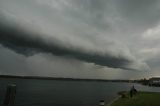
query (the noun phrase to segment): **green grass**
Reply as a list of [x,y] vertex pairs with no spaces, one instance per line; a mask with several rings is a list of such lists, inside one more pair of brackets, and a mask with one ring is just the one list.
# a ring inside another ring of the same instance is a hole
[[111,106],[160,106],[160,93],[150,92],[138,92],[136,95],[131,98],[130,98],[128,93],[126,98],[120,98],[111,104]]

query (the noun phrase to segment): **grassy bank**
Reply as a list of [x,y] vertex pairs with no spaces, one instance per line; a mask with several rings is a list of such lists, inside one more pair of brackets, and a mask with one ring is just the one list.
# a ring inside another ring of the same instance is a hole
[[160,106],[160,93],[150,92],[137,92],[139,93],[131,98],[130,98],[128,93],[127,96],[124,98],[120,98],[111,104],[111,106]]

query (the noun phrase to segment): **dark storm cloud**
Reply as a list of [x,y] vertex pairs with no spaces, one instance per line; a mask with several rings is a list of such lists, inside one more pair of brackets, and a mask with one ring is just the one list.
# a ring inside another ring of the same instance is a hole
[[94,63],[98,65],[106,66],[114,68],[130,69],[126,67],[128,63],[131,63],[132,61],[126,58],[120,57],[114,57],[108,54],[103,55],[101,54],[96,54],[81,52],[63,47],[56,44],[53,43],[55,42],[45,42],[43,39],[30,37],[37,33],[26,32],[25,30],[24,30],[20,28],[7,27],[7,26],[1,24],[0,29],[0,42],[2,45],[11,49],[18,53],[28,56],[35,54],[37,52],[46,52],[54,54],[52,55],[63,56],[67,58],[74,58],[83,61]]
[[[147,1],[145,4],[143,0],[139,2],[136,0],[74,0],[6,0],[0,0],[0,44],[10,49],[19,54],[23,54],[27,59],[35,56],[40,53],[52,54],[53,58],[55,54],[59,58],[64,58],[69,61],[73,59],[74,60],[79,61],[85,64],[94,63],[97,68],[99,65],[108,67],[113,68],[113,70],[119,70],[123,69],[130,70],[144,70],[148,69],[148,65],[143,61],[141,61],[141,58],[137,58],[135,54],[139,51],[139,48],[133,49],[135,47],[140,46],[138,40],[139,36],[130,37],[134,35],[139,35],[138,31],[144,32],[142,29],[149,28],[151,24],[157,22],[155,13],[153,12],[158,9],[155,2],[149,5],[150,1]],[[153,18],[149,14],[152,10]],[[114,69],[115,68],[122,68],[120,69]],[[150,8],[154,7],[153,10]],[[64,64],[66,61],[61,63]]]

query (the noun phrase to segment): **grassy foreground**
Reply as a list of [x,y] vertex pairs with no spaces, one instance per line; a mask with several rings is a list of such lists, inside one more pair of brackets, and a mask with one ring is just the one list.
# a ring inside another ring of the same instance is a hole
[[111,104],[111,106],[160,106],[160,93],[150,92],[138,92],[136,95],[131,98],[130,99],[129,94],[126,95],[128,96],[124,98],[120,98]]

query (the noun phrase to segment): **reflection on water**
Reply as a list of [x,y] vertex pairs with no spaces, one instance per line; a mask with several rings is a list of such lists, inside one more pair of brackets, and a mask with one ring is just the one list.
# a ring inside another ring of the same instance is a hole
[[[0,81],[0,101],[2,105],[3,101],[7,84],[14,83],[17,85],[17,92],[16,97],[15,106],[98,106],[99,100],[104,99],[106,103],[108,103],[117,96],[117,92],[120,91],[125,90],[129,90],[130,88],[133,84],[131,83],[123,83],[103,82],[96,82],[76,81],[66,81],[50,80],[46,80],[26,79],[7,79],[1,78]],[[138,84],[134,84],[135,88],[138,90],[159,92],[160,88],[144,86]]]

